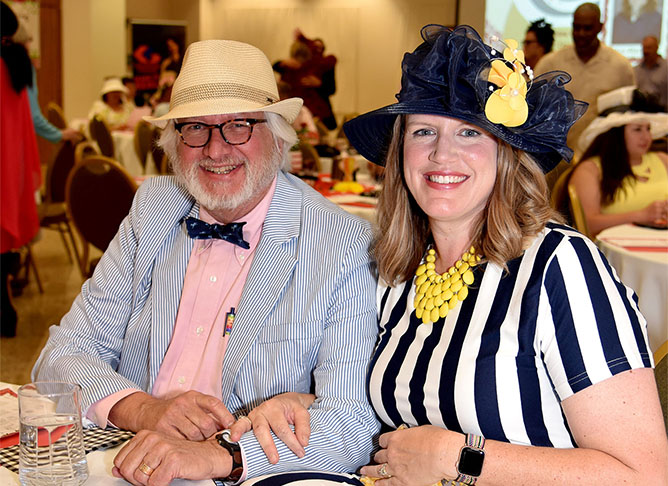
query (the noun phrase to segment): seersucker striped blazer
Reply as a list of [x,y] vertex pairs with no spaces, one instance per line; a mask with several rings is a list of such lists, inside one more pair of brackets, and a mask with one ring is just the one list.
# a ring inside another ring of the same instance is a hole
[[[281,172],[240,302],[224,360],[222,376],[222,400],[232,413],[248,410],[272,396],[287,391],[308,392],[313,389],[318,397],[311,411],[312,434],[305,458],[299,459],[277,440],[280,464],[270,465],[251,433],[243,437],[241,442],[247,461],[248,477],[287,470],[314,469],[353,471],[369,461],[373,437],[380,427],[368,402],[365,384],[367,367],[376,340],[375,283],[369,252],[372,231],[367,223],[338,208],[295,177]],[[173,177],[158,177],[147,180],[139,189],[131,209],[97,267],[58,326],[51,326],[49,338],[33,370],[33,380],[67,380],[81,384],[84,411],[94,402],[114,392],[132,387],[150,391],[170,342],[193,240],[188,237],[182,220],[199,214],[199,205]]]

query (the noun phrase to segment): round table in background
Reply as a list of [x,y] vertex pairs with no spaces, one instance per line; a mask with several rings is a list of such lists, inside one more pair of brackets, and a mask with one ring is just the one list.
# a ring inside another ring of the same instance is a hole
[[668,338],[668,230],[647,228],[631,224],[625,224],[606,229],[597,235],[597,244],[616,271],[623,283],[633,289],[638,296],[640,309],[647,321],[650,348],[654,353]]

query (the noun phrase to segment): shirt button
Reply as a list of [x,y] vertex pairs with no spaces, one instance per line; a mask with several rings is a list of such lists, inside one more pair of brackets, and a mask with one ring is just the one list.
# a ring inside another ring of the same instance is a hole
[[245,259],[245,255],[244,254],[240,254],[239,258],[243,261]]
[[197,327],[196,332],[197,335],[200,335],[203,331],[204,330],[202,326],[198,326],[200,327]]
[[213,276],[210,276],[210,281],[212,282],[216,282],[217,278],[215,275],[211,275]]
[[183,385],[186,381],[185,377],[182,376],[178,378],[178,383],[181,385]]

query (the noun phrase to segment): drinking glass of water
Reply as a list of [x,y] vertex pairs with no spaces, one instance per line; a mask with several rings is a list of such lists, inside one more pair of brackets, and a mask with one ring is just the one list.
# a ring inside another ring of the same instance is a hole
[[80,403],[80,385],[61,382],[37,382],[24,385],[18,390],[20,429],[19,475],[20,483],[24,486],[77,486],[85,482],[88,477],[88,470],[84,447]]

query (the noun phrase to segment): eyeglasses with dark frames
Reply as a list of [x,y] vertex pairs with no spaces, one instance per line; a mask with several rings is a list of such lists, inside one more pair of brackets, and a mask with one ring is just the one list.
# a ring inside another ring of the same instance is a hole
[[247,143],[250,139],[252,135],[254,126],[259,123],[266,123],[266,119],[243,118],[228,120],[222,123],[213,125],[200,122],[189,122],[175,123],[175,128],[179,133],[183,143],[192,148],[201,148],[208,144],[211,138],[212,129],[218,129],[224,141],[230,145],[241,145]]

